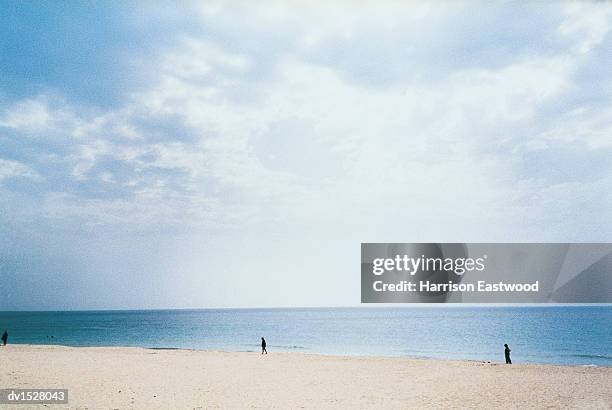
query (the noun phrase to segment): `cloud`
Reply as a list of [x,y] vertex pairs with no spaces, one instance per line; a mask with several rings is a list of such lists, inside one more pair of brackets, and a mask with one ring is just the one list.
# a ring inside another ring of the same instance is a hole
[[47,106],[44,101],[37,99],[28,99],[16,104],[8,110],[0,121],[0,126],[28,131],[35,131],[45,129],[49,124],[50,118]]
[[[496,180],[513,178],[512,162],[487,147],[490,138],[499,139],[509,148],[536,142],[513,130],[533,121],[544,104],[571,91],[571,78],[578,59],[570,55],[519,57],[509,64],[494,69],[462,67],[450,72],[443,80],[433,83],[408,79],[396,88],[376,87],[347,78],[343,66],[324,65],[291,55],[277,61],[275,78],[260,83],[249,75],[258,61],[243,54],[224,51],[209,40],[182,38],[174,50],[162,49],[156,65],[162,68],[151,86],[133,93],[120,109],[98,112],[66,104],[51,106],[48,95],[16,103],[4,116],[3,125],[28,135],[46,133],[67,140],[67,151],[63,161],[71,171],[65,193],[47,202],[62,212],[78,213],[81,207],[89,220],[93,214],[86,209],[89,200],[97,215],[118,214],[108,220],[160,219],[150,206],[145,214],[138,205],[147,202],[179,201],[182,208],[212,203],[219,204],[219,209],[201,209],[184,215],[214,216],[214,220],[237,220],[226,209],[250,219],[267,219],[272,215],[306,215],[312,205],[334,192],[344,194],[329,205],[331,212],[358,201],[369,213],[379,204],[367,201],[358,185],[373,184],[402,203],[405,196],[392,194],[403,184],[417,187],[419,201],[447,202],[429,190],[425,173],[448,191],[454,181],[480,180],[481,167],[488,167],[490,181],[481,186],[487,193],[480,206],[489,206]],[[107,192],[123,193],[104,206],[104,198],[79,198],[76,181],[85,181],[92,186],[102,186]],[[242,89],[253,93],[247,102],[235,96]],[[251,211],[265,204],[269,215]],[[139,217],[128,218],[126,212],[131,208]],[[70,202],[70,206],[59,206],[61,201]],[[508,198],[508,194],[500,190],[500,197]]]
[[243,72],[248,69],[250,64],[248,59],[244,56],[225,52],[215,45],[209,42],[188,37],[182,40],[177,52],[171,51],[163,57],[161,64],[162,70],[180,78],[193,81],[201,80],[210,74],[217,74],[221,70],[226,70],[230,72]]
[[35,180],[40,180],[41,176],[36,172],[26,165],[23,164],[16,161],[8,160],[0,158],[0,182],[5,179],[20,177]]
[[558,30],[562,35],[574,37],[576,42],[572,49],[579,53],[587,53],[595,47],[603,42],[607,34],[612,28],[612,4],[605,2],[600,3],[592,2],[570,2],[565,7],[565,13],[567,17],[559,27]]

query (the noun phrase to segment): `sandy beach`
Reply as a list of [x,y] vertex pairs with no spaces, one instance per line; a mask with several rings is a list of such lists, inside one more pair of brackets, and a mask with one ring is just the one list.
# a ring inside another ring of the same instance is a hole
[[514,408],[612,408],[612,368],[599,367],[502,364],[405,358],[324,356],[298,353],[272,353],[262,356],[258,353],[181,350],[157,350],[141,348],[76,348],[57,346],[10,345],[0,348],[0,388],[69,388],[69,406],[56,405],[52,408],[175,408],[179,409],[216,408],[408,408],[441,407]]

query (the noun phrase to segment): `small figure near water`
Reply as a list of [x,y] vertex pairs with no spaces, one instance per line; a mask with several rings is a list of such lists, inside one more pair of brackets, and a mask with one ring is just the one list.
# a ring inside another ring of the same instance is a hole
[[264,338],[262,336],[261,338],[261,343],[262,353],[260,354],[266,354],[268,353],[266,349],[266,342]]
[[3,334],[2,335],[1,339],[3,343],[4,346],[8,345],[7,344],[8,337],[8,333],[6,329],[5,329]]
[[504,344],[505,348],[504,352],[505,354],[505,358],[506,364],[512,364],[512,362],[510,356],[511,349],[509,348],[508,344]]

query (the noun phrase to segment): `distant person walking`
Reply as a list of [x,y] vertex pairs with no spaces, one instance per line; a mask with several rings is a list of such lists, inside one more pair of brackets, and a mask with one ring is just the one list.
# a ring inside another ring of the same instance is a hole
[[5,329],[3,334],[2,335],[1,339],[3,343],[4,346],[6,346],[8,338],[8,333],[6,329]]
[[504,344],[505,348],[504,352],[505,354],[505,358],[506,364],[512,364],[511,360],[510,355],[511,350],[507,344]]
[[262,353],[260,354],[266,354],[268,353],[266,349],[266,342],[264,338],[262,336],[261,338],[261,343]]

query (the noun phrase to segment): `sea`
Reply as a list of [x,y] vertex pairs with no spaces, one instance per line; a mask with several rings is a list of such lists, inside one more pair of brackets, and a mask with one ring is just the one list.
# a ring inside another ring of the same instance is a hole
[[136,346],[161,349],[196,349],[249,352],[259,352],[260,338],[265,336],[269,352],[296,352],[312,354],[360,356],[396,356],[500,362],[504,362],[504,342],[511,346],[513,363],[538,363],[567,365],[612,366],[612,306],[560,306],[498,307],[447,305],[430,307],[283,308],[253,309],[144,310],[12,312],[0,312],[0,330],[8,329],[10,344],[46,344],[76,346]]

